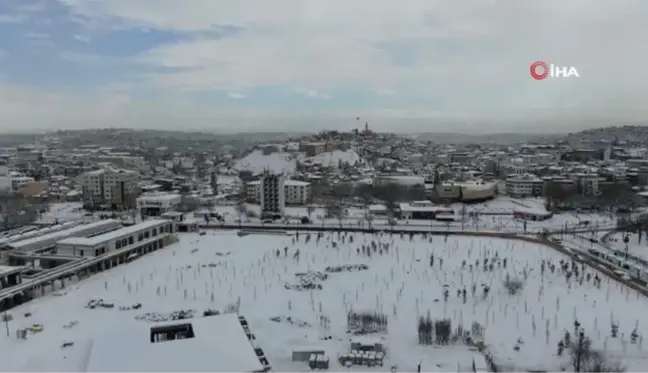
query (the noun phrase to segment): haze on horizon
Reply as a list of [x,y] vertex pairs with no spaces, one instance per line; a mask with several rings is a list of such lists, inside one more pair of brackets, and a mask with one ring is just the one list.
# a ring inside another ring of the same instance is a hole
[[[244,0],[231,2],[207,0],[10,0],[3,2],[0,18],[0,132],[16,132],[107,127],[222,132],[313,132],[323,128],[347,130],[363,126],[366,120],[374,130],[398,132],[543,133],[567,132],[613,124],[644,124],[648,109],[642,100],[648,92],[643,43],[648,36],[648,2],[638,0],[521,2],[516,0],[481,1],[409,0],[407,6],[392,0]],[[530,78],[529,65],[536,60],[577,68],[581,78],[537,80]]]

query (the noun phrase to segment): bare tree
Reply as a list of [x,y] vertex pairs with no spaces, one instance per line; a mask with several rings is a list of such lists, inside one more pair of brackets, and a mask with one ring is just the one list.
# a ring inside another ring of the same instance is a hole
[[314,211],[315,211],[315,207],[312,205],[308,205],[306,210],[307,212],[308,218],[312,223],[311,217]]
[[184,212],[192,212],[198,209],[199,205],[199,202],[197,198],[193,196],[189,195],[182,195],[181,200],[179,207],[179,211]]
[[365,209],[364,219],[366,220],[369,229],[372,229],[372,223],[374,219],[374,215],[367,209],[366,211]]
[[205,201],[205,205],[210,212],[213,211],[214,205],[215,207],[215,200],[212,198],[207,198]]
[[342,206],[334,201],[330,200],[332,201],[328,201],[325,207],[326,209],[326,217],[329,218],[335,218],[337,219],[340,226],[341,228],[342,226],[342,220],[344,216],[344,210]]
[[246,204],[243,200],[239,200],[235,206],[237,214],[240,220],[242,220],[243,216],[248,214],[248,209]]
[[584,335],[584,331],[580,331],[577,335],[570,343],[570,354],[571,362],[576,372],[625,372],[625,368],[618,362],[609,360],[605,354],[601,351],[595,350],[592,347],[590,338]]

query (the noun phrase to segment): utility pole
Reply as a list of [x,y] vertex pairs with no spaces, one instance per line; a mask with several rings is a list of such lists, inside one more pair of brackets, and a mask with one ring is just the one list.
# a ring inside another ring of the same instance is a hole
[[3,317],[5,322],[6,330],[7,337],[10,337],[9,321],[9,317],[6,310],[5,309]]

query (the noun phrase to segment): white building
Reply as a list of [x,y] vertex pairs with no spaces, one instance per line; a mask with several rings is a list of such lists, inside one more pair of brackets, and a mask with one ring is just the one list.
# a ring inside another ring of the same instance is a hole
[[[284,189],[285,203],[289,205],[301,205],[306,204],[310,201],[311,195],[311,183],[297,180],[284,180]],[[247,200],[251,202],[259,202],[261,199],[261,180],[246,183],[245,187]]]
[[24,252],[41,252],[48,251],[54,248],[59,241],[72,237],[85,237],[97,235],[117,230],[122,227],[122,223],[118,220],[114,219],[108,219],[86,224],[82,224],[69,229],[62,230],[23,240],[9,243],[9,247],[17,251]]
[[182,202],[182,196],[179,194],[161,193],[157,194],[143,195],[137,198],[137,207],[142,216],[160,216],[165,213],[177,210]]
[[541,179],[532,175],[526,174],[507,178],[505,181],[505,189],[508,196],[516,198],[533,197],[541,196],[543,192],[544,181]]
[[35,182],[35,178],[26,176],[18,176],[14,177],[11,177],[10,180],[11,184],[11,188],[13,191],[17,191],[21,189],[24,186],[28,184],[33,183]]
[[260,202],[262,214],[281,215],[283,214],[285,207],[285,180],[283,175],[269,175],[269,174],[262,177],[260,181]]
[[91,237],[71,237],[57,242],[56,247],[56,254],[61,255],[84,257],[92,257],[101,255],[116,250],[128,248],[135,249],[139,247],[145,248],[147,252],[156,250],[164,245],[164,238],[174,233],[175,229],[174,222],[170,220],[155,219],[145,221],[141,223]]
[[134,195],[138,193],[137,183],[139,176],[137,172],[119,169],[105,168],[99,170],[91,171],[80,175],[79,180],[83,188],[84,202],[97,205],[104,204],[121,205],[131,198],[134,200]]

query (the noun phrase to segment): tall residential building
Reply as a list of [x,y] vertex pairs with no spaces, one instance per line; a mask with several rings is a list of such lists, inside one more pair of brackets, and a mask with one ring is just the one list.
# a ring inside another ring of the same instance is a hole
[[210,176],[210,182],[212,190],[213,195],[218,195],[218,181],[217,174],[215,170],[212,170]]
[[[284,180],[284,187],[285,205],[303,205],[309,203],[311,199],[311,183],[309,182],[294,180]],[[258,203],[261,199],[261,180],[252,181],[245,184],[245,190],[246,200],[251,203]]]
[[108,168],[87,172],[81,175],[79,179],[83,189],[83,196],[84,202],[95,206],[104,204],[111,205],[115,208],[124,207],[130,208],[130,205],[135,203],[135,199],[139,193],[138,182],[139,174],[133,171]]
[[11,178],[10,174],[9,169],[4,161],[1,161],[0,166],[0,192],[5,192],[5,193],[11,190],[12,188]]
[[262,215],[282,215],[285,207],[285,185],[284,187],[285,180],[283,175],[278,175],[266,174],[261,178],[260,187],[260,202]]

